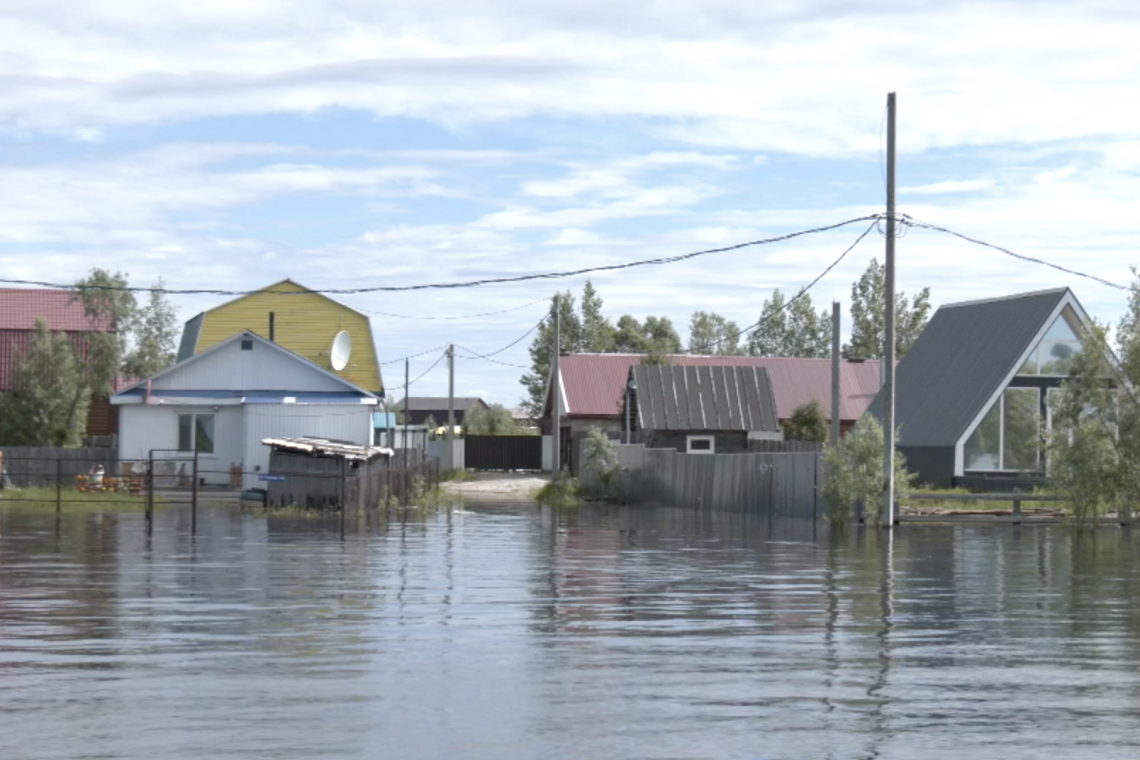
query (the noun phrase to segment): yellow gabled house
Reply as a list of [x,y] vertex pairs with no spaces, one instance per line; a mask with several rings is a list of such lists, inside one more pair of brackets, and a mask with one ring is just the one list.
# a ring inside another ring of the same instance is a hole
[[383,383],[368,316],[287,279],[246,295],[194,316],[185,324],[178,356],[180,362],[246,330],[273,341],[364,390],[383,395]]

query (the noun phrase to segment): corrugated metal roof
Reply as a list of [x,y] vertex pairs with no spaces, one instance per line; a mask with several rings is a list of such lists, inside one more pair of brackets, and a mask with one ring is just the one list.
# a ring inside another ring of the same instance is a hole
[[630,368],[635,382],[639,428],[647,430],[692,431],[758,431],[777,432],[779,428],[769,375],[764,367],[647,365],[639,364]]
[[57,289],[0,289],[0,330],[34,330],[36,319],[45,319],[52,331],[85,332],[105,332],[110,330],[110,321],[106,319],[92,320],[85,316],[82,302],[72,300],[73,291]]
[[30,346],[36,320],[44,319],[53,331],[66,332],[81,356],[85,355],[86,345],[81,333],[107,331],[111,325],[108,320],[90,320],[85,316],[82,303],[72,300],[72,292],[68,290],[22,289],[0,289],[0,391],[12,390],[16,368]]
[[[924,330],[897,367],[896,382],[896,424],[900,427],[899,446],[950,446],[956,444],[972,421],[1010,373],[1037,333],[1070,290],[1062,288],[987,300],[945,305],[938,309]],[[882,398],[876,397],[869,410],[882,420]]]
[[379,456],[392,456],[393,450],[383,447],[359,445],[350,442],[306,437],[283,437],[262,439],[262,444],[278,450],[341,458],[351,461],[367,461]]
[[[630,368],[641,363],[645,357],[638,354],[572,354],[561,357],[560,363],[564,392],[568,408],[563,412],[573,417],[618,419]],[[671,355],[668,360],[672,366],[737,366],[764,367],[768,372],[775,401],[777,417],[782,420],[789,419],[796,408],[815,399],[821,404],[826,415],[830,415],[831,399],[831,359],[807,359],[803,358]],[[854,361],[846,360],[840,362],[840,420],[853,423],[863,414],[879,389],[879,360]],[[551,412],[548,398],[546,416]]]

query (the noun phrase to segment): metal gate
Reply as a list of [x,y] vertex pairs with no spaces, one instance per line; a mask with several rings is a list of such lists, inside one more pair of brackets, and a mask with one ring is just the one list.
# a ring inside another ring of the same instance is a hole
[[484,470],[542,470],[542,437],[537,435],[526,436],[467,436],[464,443],[465,465],[467,469]]

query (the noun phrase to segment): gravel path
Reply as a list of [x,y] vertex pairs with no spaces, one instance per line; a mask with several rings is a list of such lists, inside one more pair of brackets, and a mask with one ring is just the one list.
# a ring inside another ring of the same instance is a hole
[[517,500],[531,500],[536,492],[549,481],[549,476],[531,473],[476,473],[473,480],[441,482],[441,490],[467,498],[476,499]]

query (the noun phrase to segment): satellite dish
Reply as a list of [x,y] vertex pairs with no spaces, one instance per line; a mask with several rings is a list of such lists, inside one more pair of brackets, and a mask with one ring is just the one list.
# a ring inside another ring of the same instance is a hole
[[347,331],[341,330],[334,338],[330,352],[330,362],[332,369],[339,371],[344,369],[347,365],[351,354],[352,344],[352,340],[350,335]]

